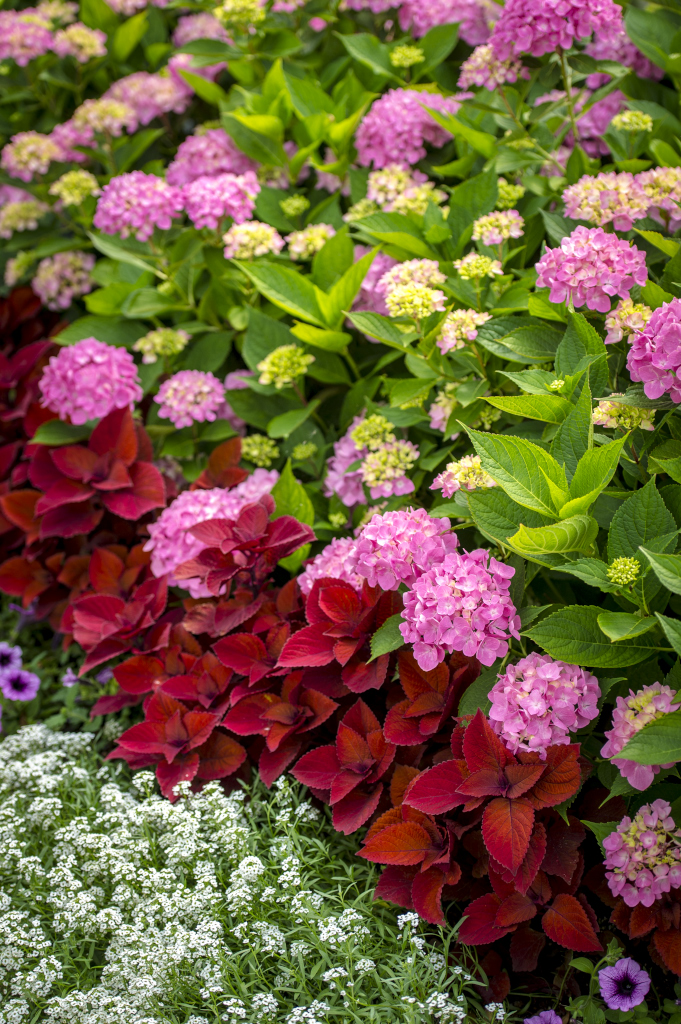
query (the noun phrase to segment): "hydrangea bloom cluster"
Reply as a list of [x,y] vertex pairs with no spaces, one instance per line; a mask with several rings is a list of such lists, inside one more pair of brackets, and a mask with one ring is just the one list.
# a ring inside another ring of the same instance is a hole
[[96,57],[106,56],[107,51],[106,44],[107,39],[106,34],[101,30],[89,28],[80,21],[56,32],[54,37],[53,50],[61,57],[72,56],[80,63],[85,63]]
[[421,38],[432,28],[454,22],[458,23],[460,37],[470,46],[475,46],[488,40],[492,24],[499,14],[498,6],[485,0],[403,0],[399,5],[399,17],[400,27],[406,31],[410,31],[415,38]]
[[601,750],[601,756],[611,758],[624,778],[636,789],[643,790],[648,788],[661,768],[673,767],[671,764],[651,765],[640,765],[628,759],[616,756],[626,745],[633,736],[649,723],[681,708],[681,702],[674,703],[676,693],[669,687],[658,683],[645,686],[636,693],[631,691],[628,697],[618,697],[613,714],[612,730],[604,731],[607,741]]
[[614,116],[611,122],[612,127],[617,130],[631,133],[636,132],[652,132],[653,128],[653,119],[649,114],[635,110],[626,110]]
[[394,286],[386,295],[386,304],[390,316],[396,317],[404,316],[419,320],[426,318],[436,311],[441,311],[445,310],[444,301],[445,297],[443,291],[431,289],[425,285],[415,283]]
[[147,364],[155,364],[159,357],[166,358],[176,355],[182,352],[190,340],[189,334],[185,330],[162,327],[146,334],[135,342],[133,350],[143,354],[142,363]]
[[676,829],[669,802],[659,799],[641,807],[633,819],[624,817],[614,832],[604,838],[603,845],[606,852],[605,864],[608,886],[615,897],[621,897],[627,906],[632,907],[639,905],[650,908],[656,900],[666,893],[681,886],[681,829]]
[[224,217],[230,217],[237,223],[241,223],[249,219],[253,211],[256,197],[260,190],[260,185],[253,171],[248,171],[241,175],[227,173],[211,177],[199,177],[183,187],[182,195],[186,213],[196,228],[206,227],[216,230]]
[[363,488],[361,468],[349,469],[350,466],[362,460],[368,450],[358,447],[353,439],[353,431],[363,420],[363,416],[357,416],[353,420],[345,435],[333,444],[333,455],[329,457],[327,464],[327,473],[324,485],[324,493],[328,498],[335,494],[346,506],[351,507],[357,504],[365,504],[365,497]]
[[640,574],[641,566],[637,559],[633,557],[622,556],[615,559],[608,567],[606,574],[609,580],[619,586],[630,586],[636,581]]
[[31,182],[36,174],[41,175],[46,173],[51,162],[62,158],[62,149],[55,141],[48,136],[34,131],[26,131],[12,136],[10,142],[3,147],[0,157],[0,166],[11,176],[26,182]]
[[437,475],[430,486],[430,490],[441,490],[444,498],[450,498],[459,489],[464,488],[469,491],[482,488],[488,488],[496,486],[495,481],[482,469],[480,457],[476,455],[472,456],[468,455],[448,464],[443,472]]
[[273,461],[279,457],[280,452],[278,447],[274,441],[265,435],[259,434],[251,434],[242,439],[241,453],[242,459],[258,467],[264,468],[268,468],[272,465]]
[[16,256],[8,259],[5,266],[4,277],[5,284],[9,287],[13,287],[17,283],[32,269],[34,261],[32,254],[20,250]]
[[424,51],[419,47],[408,44],[400,44],[391,50],[389,56],[390,62],[393,67],[402,68],[409,68],[424,61],[425,57]]
[[677,403],[681,402],[681,382],[678,377],[681,366],[681,299],[675,298],[671,301],[655,310],[642,331],[633,335],[627,359],[627,365],[632,381],[643,382],[646,397],[656,399],[667,393],[673,402]]
[[483,87],[491,91],[507,83],[515,83],[519,77],[528,77],[529,73],[522,65],[520,61],[512,57],[501,61],[496,55],[491,45],[486,43],[476,47],[473,52],[462,64],[457,84],[460,89],[468,89],[472,86]]
[[403,495],[414,491],[414,485],[407,475],[419,457],[419,449],[407,440],[394,440],[369,453],[363,461],[361,469],[363,482],[369,487],[370,495],[374,500],[380,497],[387,498],[393,495]]
[[484,666],[507,654],[509,634],[517,638],[520,621],[509,595],[510,582],[516,570],[492,558],[487,550],[477,549],[471,552],[450,553],[437,565],[419,577],[405,596],[400,629],[405,642],[413,644],[414,657],[422,669],[429,671],[444,660],[445,654],[460,650],[468,657],[476,657]]
[[[168,167],[166,177],[168,184],[175,186],[186,185],[198,178],[213,177],[227,173],[241,175],[249,171],[255,171],[257,165],[237,148],[233,141],[222,128],[211,128],[188,137],[179,146],[175,157]],[[197,17],[207,16],[202,14]]]
[[52,356],[44,370],[39,384],[42,395],[42,405],[56,413],[61,420],[68,420],[77,425],[106,416],[115,409],[130,407],[142,398],[142,389],[138,381],[136,367],[132,357],[125,349],[108,345],[91,337],[70,346],[63,347],[56,356]]
[[354,538],[334,538],[317,556],[308,563],[303,571],[296,579],[303,594],[308,595],[315,581],[325,577],[342,580],[349,583],[356,591],[361,592],[363,584],[363,577],[354,570],[352,561],[357,543]]
[[57,197],[64,206],[80,206],[88,197],[99,195],[101,191],[97,180],[94,175],[85,170],[77,169],[67,172],[49,186],[49,194]]
[[508,182],[504,177],[498,177],[498,196],[496,206],[498,210],[509,210],[515,207],[516,203],[524,196],[526,190],[523,185]]
[[605,344],[613,344],[642,331],[652,315],[653,310],[648,306],[642,303],[635,303],[630,299],[623,299],[618,304],[606,317],[605,321],[606,331]]
[[273,384],[277,390],[293,385],[298,378],[306,374],[308,368],[315,360],[314,356],[305,352],[302,348],[295,344],[280,346],[275,349],[257,365],[260,375],[259,382],[266,385]]
[[87,145],[93,138],[95,133],[117,137],[121,135],[124,129],[131,131],[136,127],[135,110],[123,101],[107,97],[102,97],[98,99],[89,99],[83,102],[76,110],[70,122],[75,132],[80,133],[81,140],[78,144]]
[[[428,409],[428,413],[430,420],[430,427],[443,433],[445,433],[450,416],[457,404],[456,394],[457,384],[446,384],[438,393]],[[458,433],[448,435],[453,439],[459,436]]]
[[[385,302],[385,293],[379,289],[380,282],[388,271],[397,265],[397,261],[393,257],[378,251],[363,281],[357,297],[353,305],[353,310],[362,311],[371,311],[388,316],[388,308]],[[370,251],[367,247],[357,245],[354,252],[355,262]]]
[[448,313],[442,324],[437,339],[437,344],[442,354],[465,347],[467,341],[474,341],[478,333],[477,328],[481,326],[491,318],[491,314],[483,312],[478,312],[472,309],[459,309]]
[[445,130],[429,115],[428,109],[456,114],[466,94],[446,98],[437,93],[427,93],[399,88],[390,90],[374,103],[357,130],[355,139],[359,165],[381,168],[394,164],[402,166],[413,165],[426,155],[425,143],[441,148],[449,137]]
[[237,32],[253,32],[258,24],[264,20],[265,12],[262,0],[222,0],[221,5],[216,8],[214,14],[224,26]]
[[[585,48],[585,53],[597,60],[608,60],[615,61],[633,70],[639,78],[660,80],[663,76],[665,71],[655,65],[639,51],[622,27],[619,31],[612,31],[605,34],[596,34]],[[598,89],[608,81],[611,77],[601,72],[597,72],[587,77],[586,84],[591,89]]]
[[400,208],[422,195],[424,188],[426,194],[430,195],[435,202],[442,202],[447,195],[434,187],[422,172],[409,170],[398,164],[392,164],[369,173],[366,199],[389,213],[395,210],[400,213]]
[[305,196],[301,194],[293,194],[280,200],[279,205],[282,211],[286,217],[292,220],[306,212],[310,207],[310,200]]
[[388,296],[396,287],[413,283],[430,288],[434,287],[445,282],[446,276],[440,270],[437,261],[426,259],[412,259],[396,265],[383,275],[378,284],[378,290]]
[[269,493],[280,476],[275,470],[256,469],[247,479],[232,489],[215,488],[183,491],[161,514],[155,523],[148,525],[150,539],[145,544],[145,551],[151,552],[151,571],[157,578],[169,573],[169,582],[187,589],[193,597],[208,597],[209,593],[204,584],[197,580],[182,581],[179,585],[172,575],[175,568],[183,562],[197,556],[206,546],[187,530],[198,523],[218,518],[235,519],[244,505],[257,500],[265,494]]
[[397,590],[402,582],[411,587],[422,574],[442,562],[447,555],[456,551],[458,540],[447,518],[432,518],[423,507],[375,514],[362,529],[355,543],[354,550],[348,552],[346,569],[366,579],[369,586],[392,591]]
[[166,229],[171,227],[173,219],[183,211],[182,191],[167,184],[156,176],[139,171],[133,171],[113,178],[102,190],[93,222],[95,227],[107,234],[119,234],[123,239],[132,234],[140,241],[147,241],[151,236],[155,228]]
[[24,67],[32,60],[46,53],[53,48],[53,36],[48,22],[35,13],[35,9],[30,9],[19,12],[11,10],[0,11],[0,60],[13,59],[19,67]]
[[155,398],[160,407],[158,412],[159,418],[170,419],[176,428],[190,427],[194,422],[214,422],[225,398],[225,387],[212,373],[196,370],[181,370],[162,383]]
[[133,109],[138,123],[145,125],[155,118],[170,112],[181,113],[186,109],[192,94],[184,82],[178,82],[177,78],[168,74],[140,71],[124,77],[113,83],[104,95],[124,102]]
[[536,265],[538,288],[549,287],[551,302],[571,301],[575,307],[583,306],[606,313],[610,311],[612,296],[627,298],[634,284],[645,285],[647,278],[645,254],[630,243],[612,234],[607,234],[601,227],[589,228],[580,225],[567,237],[563,239],[559,248],[548,248]]
[[634,222],[646,216],[649,201],[641,185],[631,173],[602,172],[596,176],[585,175],[574,184],[565,189],[563,193],[566,214],[571,218],[580,219],[599,226],[612,222],[614,228],[619,231],[627,231],[631,229]]
[[10,239],[14,233],[37,229],[39,220],[49,211],[49,206],[42,201],[32,199],[6,203],[0,210],[0,238]]
[[633,407],[615,401],[601,400],[593,413],[593,424],[609,428],[617,428],[627,432],[637,428],[651,431],[655,429],[653,421],[655,414],[654,410]]
[[335,229],[332,225],[321,223],[311,224],[300,230],[291,233],[284,237],[289,247],[289,256],[294,261],[311,259],[316,253],[320,251],[329,239],[335,235]]
[[67,310],[74,299],[90,292],[93,286],[91,274],[95,264],[95,256],[78,250],[58,253],[53,256],[44,258],[38,265],[37,272],[31,283],[34,291],[46,307],[52,310]]
[[541,758],[545,760],[547,747],[556,744],[569,744],[571,733],[585,726],[599,715],[597,703],[601,693],[598,679],[587,671],[574,665],[554,660],[548,655],[534,652],[509,667],[500,675],[489,693],[491,704],[489,716],[493,728],[510,750],[515,754],[519,749],[539,752]]
[[561,48],[565,50],[570,48],[574,42],[590,36],[594,33],[598,36],[608,36],[623,30],[622,9],[611,0],[508,0],[492,33],[491,44],[496,55],[503,60],[525,53],[538,57]]
[[524,227],[524,220],[516,210],[508,210],[506,211],[496,211],[482,216],[474,222],[472,238],[476,241],[482,241],[485,246],[498,245],[511,238],[518,238],[522,236]]
[[177,48],[199,39],[214,39],[225,43],[229,42],[229,38],[225,30],[218,20],[213,15],[206,11],[180,17],[173,35],[173,43]]
[[474,252],[471,252],[462,258],[454,261],[454,267],[459,273],[460,277],[464,280],[480,280],[486,277],[492,277],[502,275],[503,271],[500,261]]
[[253,220],[247,220],[241,223],[234,223],[223,236],[225,258],[245,259],[250,260],[260,256],[280,252],[284,246],[284,241],[275,228],[270,225]]
[[675,231],[681,219],[679,215],[679,206],[681,202],[681,167],[656,167],[638,174],[637,180],[648,200],[648,214],[666,223],[671,231]]

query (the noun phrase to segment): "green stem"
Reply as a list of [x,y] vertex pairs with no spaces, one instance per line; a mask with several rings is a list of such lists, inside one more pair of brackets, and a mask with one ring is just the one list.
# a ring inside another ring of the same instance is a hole
[[548,161],[554,164],[558,170],[560,176],[564,175],[564,169],[554,155],[546,150],[533,138],[529,134],[526,128],[518,118],[509,101],[502,87],[498,85],[498,92],[507,110],[513,121],[526,137],[530,139],[536,151]]
[[566,103],[570,122],[572,129],[574,141],[576,145],[579,140],[579,135],[575,117],[574,107],[571,89],[571,76],[564,49],[559,48],[562,75],[564,87],[566,95]]

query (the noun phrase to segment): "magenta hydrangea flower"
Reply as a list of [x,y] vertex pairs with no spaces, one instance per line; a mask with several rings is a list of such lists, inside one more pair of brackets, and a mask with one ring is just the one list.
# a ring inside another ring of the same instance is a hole
[[322,578],[329,578],[342,580],[350,584],[356,591],[361,592],[363,584],[363,577],[353,570],[352,556],[355,550],[356,542],[354,538],[335,538],[313,559],[308,563],[303,571],[298,577],[298,584],[303,594],[308,595],[315,581]]
[[115,409],[130,407],[142,398],[143,393],[137,377],[137,369],[130,353],[125,349],[108,345],[91,337],[70,346],[63,346],[56,356],[51,357],[39,382],[43,406],[55,412],[61,420],[70,419],[71,423],[78,425],[106,416]]
[[488,716],[495,731],[514,754],[519,749],[539,752],[541,758],[545,760],[547,748],[552,745],[570,743],[570,733],[582,728],[599,715],[597,703],[601,693],[598,678],[577,666],[554,660],[549,656],[532,653],[515,664],[509,665],[504,673],[499,676],[489,694],[492,705]]
[[340,7],[344,9],[357,11],[368,10],[375,14],[380,14],[385,12],[396,6],[395,0],[342,0]]
[[592,33],[610,35],[623,30],[622,9],[612,0],[508,0],[504,7],[492,33],[491,43],[497,56],[503,60],[526,53],[537,57],[559,49],[569,49],[575,41],[589,37]]
[[5,641],[0,641],[0,675],[20,669],[22,665],[23,652],[19,646],[12,646]]
[[457,85],[459,89],[468,89],[472,86],[484,87],[491,91],[506,83],[515,83],[519,77],[529,78],[529,71],[523,67],[520,61],[513,58],[503,61],[499,60],[490,44],[486,43],[476,47],[472,54],[462,63]]
[[183,187],[182,194],[186,212],[196,228],[218,228],[223,218],[230,217],[238,224],[250,219],[255,205],[255,199],[260,190],[260,186],[255,175],[251,170],[242,175],[226,173],[211,177],[199,177]]
[[677,404],[681,402],[681,381],[678,374],[681,369],[681,299],[676,298],[656,309],[641,332],[633,334],[627,360],[627,365],[632,381],[643,382],[645,395],[649,398],[656,399],[667,393],[673,402]]
[[103,96],[122,101],[132,108],[139,124],[146,125],[156,118],[168,113],[182,113],[190,103],[192,94],[184,82],[180,86],[175,77],[168,74],[152,73],[141,71],[124,77],[113,83]]
[[645,254],[629,242],[607,233],[601,228],[587,228],[580,225],[567,237],[563,239],[559,248],[547,249],[536,265],[538,288],[549,287],[551,302],[572,301],[575,307],[585,306],[603,313],[611,311],[611,296],[627,298],[634,284],[644,285],[647,280]]
[[402,29],[411,32],[416,39],[424,36],[432,27],[459,22],[459,35],[467,45],[474,47],[484,42],[489,38],[493,23],[499,15],[501,10],[496,3],[488,3],[483,0],[402,0],[401,5],[393,0],[393,6],[399,6],[399,22]]
[[257,164],[240,151],[222,128],[213,128],[186,138],[179,146],[174,159],[169,165],[166,175],[167,183],[174,186],[183,186],[199,178],[212,177],[224,174],[240,175],[257,169]]
[[213,519],[235,519],[245,505],[255,501],[271,491],[280,476],[276,470],[267,470],[258,468],[245,480],[232,489],[215,488],[181,492],[148,528],[150,537],[143,549],[151,554],[151,571],[157,578],[169,573],[169,583],[186,589],[195,598],[211,596],[208,589],[198,578],[178,582],[172,574],[178,565],[198,555],[207,546],[188,532],[189,527]]
[[[363,281],[362,285],[353,305],[353,310],[360,311],[372,311],[388,317],[389,313],[385,300],[385,292],[377,286],[386,273],[398,264],[397,260],[380,251],[375,257]],[[367,247],[356,245],[354,251],[355,262],[371,250]]]
[[600,993],[607,1007],[612,1010],[629,1011],[643,1002],[650,988],[651,980],[649,975],[637,962],[630,958],[622,958],[614,965],[603,968],[598,973]]
[[121,238],[127,238],[131,233],[140,241],[148,241],[156,227],[164,230],[171,227],[173,218],[179,215],[184,207],[181,190],[168,185],[161,179],[152,174],[147,174],[141,171],[133,171],[113,178],[103,189],[98,201],[93,223],[95,227],[107,234],[120,234]]
[[601,226],[611,222],[616,231],[629,231],[635,221],[645,217],[650,202],[641,185],[631,173],[603,172],[595,176],[585,175],[564,190],[563,199],[567,216]]
[[0,11],[0,60],[13,59],[19,67],[24,67],[32,60],[48,52],[52,47],[54,39],[48,26],[33,8],[22,11]]
[[[664,71],[652,63],[648,58],[643,55],[629,38],[624,28],[618,31],[604,34],[598,34],[587,45],[584,52],[597,60],[610,60],[632,69],[639,78],[659,80],[664,76]],[[610,79],[610,75],[600,72],[587,76],[586,83],[590,89],[598,89]]]
[[91,254],[76,250],[56,254],[41,260],[31,284],[32,288],[46,307],[52,310],[67,310],[74,299],[90,292],[93,286],[91,274],[95,264],[95,257]]
[[26,702],[32,700],[36,695],[40,687],[40,679],[36,674],[21,668],[9,670],[0,674],[0,690],[6,699]]
[[363,484],[361,467],[352,470],[348,468],[353,464],[361,460],[366,453],[366,449],[361,449],[356,446],[351,436],[352,432],[364,419],[363,415],[354,418],[345,435],[336,442],[333,447],[334,453],[327,461],[327,473],[324,485],[324,493],[328,498],[335,494],[348,507],[366,503]]
[[662,895],[681,886],[681,833],[671,815],[671,805],[659,798],[650,804],[642,806],[633,819],[625,816],[615,830],[604,838],[606,878],[610,889],[615,897],[621,897],[627,906],[634,907],[640,904],[648,908]]
[[49,136],[33,131],[25,131],[11,137],[10,142],[3,147],[0,157],[0,165],[7,174],[26,182],[31,182],[36,174],[43,175],[48,171],[51,162],[63,159],[63,152],[58,142]]
[[428,114],[428,109],[456,114],[464,99],[470,98],[470,94],[461,93],[455,96],[445,97],[437,93],[428,93],[400,88],[390,90],[374,103],[357,130],[355,139],[359,165],[380,168],[393,164],[403,167],[415,164],[426,155],[425,142],[437,148],[442,146],[452,137]]
[[436,519],[429,516],[424,508],[410,509],[375,514],[360,532],[353,551],[349,553],[346,563],[349,569],[367,580],[371,587],[379,586],[383,590],[396,590],[402,582],[412,586],[422,574],[442,562],[447,555],[456,551],[459,539],[451,530],[450,520],[444,517]]
[[618,696],[613,714],[612,730],[604,732],[607,740],[601,751],[601,756],[611,758],[624,778],[635,788],[642,791],[648,788],[661,768],[670,768],[673,764],[649,765],[640,765],[633,761],[615,756],[624,748],[631,738],[647,724],[681,708],[681,702],[673,703],[676,693],[670,687],[657,683],[645,686],[635,694],[632,690],[627,698]]
[[161,384],[155,400],[159,405],[159,418],[170,419],[176,428],[189,427],[195,422],[214,421],[225,400],[225,387],[212,373],[196,370],[181,370]]
[[498,658],[507,655],[509,634],[519,639],[520,620],[509,594],[510,581],[515,573],[514,569],[490,556],[486,549],[477,549],[471,552],[448,553],[443,560],[418,578],[404,598],[403,622],[399,627],[405,642],[412,644],[415,660],[427,672],[443,661],[446,654],[461,650],[467,657],[477,657],[481,664],[489,666]]
[[231,42],[224,28],[216,17],[207,11],[183,16],[179,18],[172,39],[175,46],[180,47],[198,39],[212,39],[226,43]]

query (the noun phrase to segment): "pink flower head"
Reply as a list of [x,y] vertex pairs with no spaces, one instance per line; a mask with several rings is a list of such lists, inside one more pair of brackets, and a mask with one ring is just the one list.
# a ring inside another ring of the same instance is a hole
[[643,382],[646,396],[652,399],[657,399],[667,392],[674,403],[681,403],[681,382],[678,377],[681,366],[681,299],[675,298],[654,311],[642,331],[633,335],[631,346],[628,353],[627,365],[632,381]]
[[[246,423],[234,411],[229,401],[227,395],[223,406],[218,410],[217,418],[227,420],[235,431],[242,436],[246,433]],[[224,381],[225,392],[240,390],[247,390],[249,386],[247,382],[246,378],[254,376],[253,371],[245,369],[228,373]]]
[[48,52],[53,46],[53,36],[46,22],[41,19],[37,12],[33,16],[30,9],[22,11],[0,11],[0,60],[13,59],[19,67],[24,67],[32,60]]
[[352,431],[365,419],[363,415],[354,418],[345,435],[333,444],[334,453],[327,461],[327,474],[324,485],[324,493],[328,498],[335,494],[346,506],[351,507],[357,504],[365,504],[366,500],[363,488],[361,466],[350,471],[349,467],[361,460],[366,451],[357,447],[351,437]]
[[[664,76],[664,71],[655,65],[641,53],[629,38],[625,30],[621,28],[620,30],[602,34],[597,34],[585,48],[585,53],[597,60],[610,60],[631,68],[639,78],[659,80]],[[609,80],[610,76],[601,72],[597,72],[587,77],[586,84],[591,89],[598,89]]]
[[476,657],[484,666],[507,654],[509,634],[517,638],[520,621],[509,595],[510,582],[516,570],[492,558],[486,549],[477,549],[471,552],[448,553],[443,560],[418,578],[404,598],[403,623],[399,627],[405,642],[413,644],[414,657],[422,669],[429,671],[444,660],[445,654],[460,651],[468,657]]
[[491,37],[491,43],[497,56],[503,60],[527,52],[537,57],[561,48],[565,50],[569,49],[575,41],[589,37],[592,33],[610,35],[623,29],[622,9],[611,0],[508,0],[501,13]]
[[681,167],[656,167],[637,175],[637,180],[647,198],[648,204],[648,214],[657,220],[665,223],[672,234],[677,230],[681,221]]
[[241,175],[256,169],[257,164],[240,151],[222,128],[212,128],[202,133],[190,136],[181,143],[174,159],[168,167],[166,178],[169,185],[182,186],[201,178],[215,177],[224,174]]
[[374,103],[357,130],[355,141],[360,165],[381,168],[395,163],[401,167],[415,164],[426,155],[425,142],[439,149],[450,139],[450,135],[429,115],[428,109],[456,114],[463,100],[470,98],[470,94],[460,94],[446,98],[437,93],[419,92],[398,87],[389,91]]
[[627,299],[634,284],[644,285],[647,279],[645,254],[629,242],[607,233],[601,228],[588,228],[579,225],[569,236],[563,239],[559,248],[547,249],[536,265],[537,275],[537,288],[550,287],[550,302],[572,301],[575,307],[583,306],[606,313],[610,311],[612,295]]
[[156,227],[164,230],[171,227],[173,218],[178,216],[184,207],[181,190],[168,185],[161,178],[137,170],[113,178],[105,185],[99,198],[93,222],[95,227],[107,234],[120,234],[121,238],[127,238],[131,233],[140,241],[148,241]]
[[57,141],[53,140],[50,136],[33,131],[19,133],[11,137],[10,142],[3,147],[0,159],[0,165],[7,174],[26,182],[31,182],[36,174],[43,175],[48,171],[51,162],[63,159],[63,152]]
[[519,77],[525,78],[529,77],[529,72],[515,57],[504,61],[499,60],[490,44],[485,43],[476,47],[472,54],[462,63],[459,78],[457,84],[459,89],[468,89],[472,86],[484,87],[491,91],[506,83],[515,83]]
[[172,37],[174,46],[180,47],[199,39],[212,39],[226,43],[231,42],[224,28],[216,17],[207,11],[201,12],[180,17]]
[[342,0],[340,7],[343,10],[351,10],[358,11],[369,10],[374,14],[380,14],[385,12],[396,6],[395,0]]
[[168,113],[182,113],[189,104],[192,94],[183,81],[181,87],[173,76],[158,73],[156,74],[140,71],[124,77],[113,83],[106,92],[104,96],[122,101],[134,110],[138,124],[147,125],[154,119]]
[[280,476],[276,470],[257,469],[247,479],[232,489],[215,488],[181,492],[177,497],[148,528],[150,538],[145,545],[144,551],[151,552],[151,571],[157,578],[169,573],[169,583],[186,589],[195,598],[211,596],[208,588],[197,579],[183,580],[179,585],[173,576],[174,569],[182,563],[197,556],[207,546],[187,531],[190,527],[202,522],[214,519],[235,519],[244,506],[269,493]]
[[405,31],[410,31],[415,38],[423,37],[431,28],[455,22],[459,24],[459,35],[468,46],[475,46],[485,42],[489,37],[492,25],[500,13],[500,8],[493,2],[482,0],[405,0],[399,5],[393,1],[393,6],[399,6],[399,26]]
[[595,176],[585,175],[563,191],[563,199],[567,216],[601,226],[611,222],[616,231],[627,231],[632,228],[633,222],[644,217],[648,209],[649,201],[642,187],[631,173],[604,172]]
[[681,830],[677,829],[671,814],[671,805],[664,800],[660,799],[641,807],[633,819],[625,816],[615,830],[604,838],[606,876],[609,888],[615,897],[621,897],[627,906],[634,907],[641,903],[644,907],[651,907],[658,898],[672,889],[681,887]]
[[182,192],[185,208],[188,216],[196,228],[208,227],[217,230],[223,218],[230,217],[238,224],[249,219],[255,206],[255,199],[260,190],[260,186],[253,172],[248,170],[243,176],[226,173],[211,177],[200,177],[184,186]]
[[379,586],[383,590],[397,590],[401,582],[412,586],[422,574],[443,561],[446,555],[456,551],[459,539],[451,530],[450,520],[444,517],[436,519],[429,516],[423,508],[392,511],[374,515],[368,524],[364,526],[346,563],[350,571],[356,572],[358,576],[366,578],[371,587]]
[[636,789],[645,790],[652,784],[655,775],[663,768],[670,768],[673,764],[649,765],[640,765],[628,759],[616,757],[634,735],[649,723],[681,708],[681,703],[673,703],[676,693],[667,686],[656,683],[644,687],[635,694],[631,690],[629,697],[618,697],[613,714],[612,730],[604,732],[607,740],[601,751],[601,756],[611,758],[624,778]]
[[[362,311],[372,311],[386,316],[390,315],[385,301],[385,293],[377,286],[387,272],[398,264],[397,260],[380,251],[375,257],[363,281],[362,285],[353,305],[353,310]],[[354,251],[355,262],[371,250],[367,247],[356,245]]]
[[74,299],[90,292],[94,284],[90,275],[95,265],[95,256],[81,251],[75,250],[55,254],[40,261],[35,275],[31,283],[33,290],[47,308],[54,310],[67,310]]
[[515,664],[511,664],[497,680],[489,694],[492,706],[488,715],[493,728],[513,754],[519,749],[539,752],[541,758],[545,760],[547,747],[556,744],[569,744],[569,734],[583,727],[599,715],[597,703],[601,693],[597,677],[576,666],[553,660],[550,656],[532,653]]
[[137,369],[130,353],[125,349],[108,345],[91,337],[70,346],[63,346],[56,356],[51,357],[39,382],[43,406],[57,413],[61,420],[69,419],[73,424],[80,425],[92,420],[104,417],[116,409],[128,408],[141,399],[143,393],[137,377]]
[[360,593],[363,585],[363,577],[354,571],[352,559],[357,541],[353,538],[334,538],[318,555],[307,564],[304,570],[298,577],[298,584],[303,594],[308,595],[315,581],[322,578],[329,578],[342,580],[348,583]]
[[159,405],[159,418],[170,419],[176,428],[189,427],[195,422],[214,421],[225,400],[225,387],[212,373],[196,370],[181,370],[161,384],[155,400]]

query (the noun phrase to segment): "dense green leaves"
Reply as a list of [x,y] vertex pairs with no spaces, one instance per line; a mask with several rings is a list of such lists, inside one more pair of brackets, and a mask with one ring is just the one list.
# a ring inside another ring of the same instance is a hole
[[556,517],[560,504],[567,496],[567,483],[564,470],[551,455],[538,446],[522,438],[497,436],[470,429],[469,433],[476,452],[480,456],[482,467],[505,491],[518,504],[550,517]]
[[525,633],[543,650],[554,658],[582,666],[597,668],[618,668],[634,665],[650,657],[657,645],[647,635],[614,643],[600,628],[598,620],[602,612],[601,607],[590,605],[572,605],[560,609],[547,616]]

